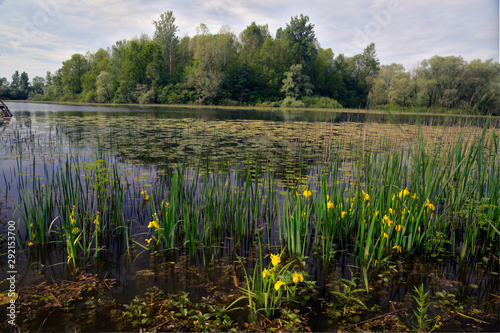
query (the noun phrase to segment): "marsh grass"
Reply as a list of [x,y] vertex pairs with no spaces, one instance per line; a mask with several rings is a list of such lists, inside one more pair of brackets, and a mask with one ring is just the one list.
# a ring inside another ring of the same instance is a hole
[[[98,154],[80,161],[79,156],[55,148],[65,144],[63,137],[76,138],[78,134],[67,128],[52,127],[45,137],[38,135],[31,124],[8,137],[10,153],[17,155],[13,169],[19,200],[16,216],[24,222],[25,234],[19,239],[22,243],[35,245],[62,244],[73,262],[79,256],[85,261],[94,259],[113,242],[122,242],[124,250],[140,242],[148,250],[161,252],[186,248],[192,255],[199,249],[215,252],[222,247],[237,247],[240,255],[261,237],[265,248],[283,250],[295,259],[318,255],[325,261],[333,260],[337,250],[354,250],[367,283],[368,272],[392,257],[399,257],[404,253],[437,255],[458,253],[463,260],[490,250],[498,250],[500,210],[500,166],[498,133],[487,128],[480,132],[470,132],[443,126],[439,137],[425,126],[409,128],[393,126],[381,137],[376,137],[377,127],[345,123],[340,126],[349,136],[335,136],[340,127],[329,124],[313,124],[286,125],[268,132],[263,123],[257,123],[262,140],[257,143],[249,137],[244,147],[257,146],[251,153],[236,153],[242,146],[238,142],[234,154],[222,153],[215,141],[229,142],[235,133],[248,130],[240,124],[213,125],[213,139],[201,134],[202,125],[194,121],[173,123],[169,129],[175,139],[162,150],[158,143],[166,137],[159,131],[135,130],[129,125],[126,131],[114,131],[110,122],[107,138],[97,135]],[[116,150],[120,159],[130,151],[132,160],[152,161],[164,166],[165,172],[145,190],[144,181],[125,179],[117,161],[102,151]],[[168,153],[185,144],[179,137],[187,131],[194,139],[188,139],[198,157],[194,167],[192,157],[173,165]],[[43,172],[35,168],[38,161],[26,159],[35,151],[44,152]],[[291,158],[283,166],[275,162],[273,154]],[[144,221],[137,236],[132,234],[133,221]],[[86,146],[91,138],[81,132],[79,144]],[[3,176],[7,190],[11,186],[5,170]]]

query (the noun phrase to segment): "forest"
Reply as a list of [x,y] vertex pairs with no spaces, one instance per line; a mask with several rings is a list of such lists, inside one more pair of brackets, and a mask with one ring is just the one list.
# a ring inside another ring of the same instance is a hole
[[51,101],[72,101],[93,103],[184,104],[274,107],[353,108],[438,111],[443,110],[500,115],[499,81],[500,67],[493,59],[466,61],[460,56],[435,56],[421,61],[410,70],[397,63],[382,65],[377,57],[375,44],[371,43],[359,54],[349,57],[342,54],[335,55],[331,48],[322,49],[309,18],[303,14],[291,18],[284,28],[279,28],[273,36],[267,24],[261,25],[252,22],[238,36],[227,26],[222,26],[217,33],[212,33],[204,23],[197,27],[195,36],[178,37],[179,30],[172,11],[167,11],[154,21],[155,32],[153,36],[143,34],[130,40],[120,40],[110,47],[98,49],[95,53],[75,54],[62,63],[62,67],[53,73],[47,72],[46,77],[35,76],[30,82],[28,73],[16,71],[10,80],[0,77],[0,99]]

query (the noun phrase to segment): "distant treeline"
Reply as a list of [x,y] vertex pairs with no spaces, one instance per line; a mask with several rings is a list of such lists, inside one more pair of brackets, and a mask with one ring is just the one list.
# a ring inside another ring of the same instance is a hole
[[308,16],[301,15],[292,18],[285,28],[279,28],[273,38],[267,25],[258,25],[254,22],[237,36],[226,25],[213,35],[204,24],[200,24],[194,37],[178,37],[174,14],[170,11],[164,13],[153,23],[156,29],[154,36],[142,35],[131,40],[121,40],[106,50],[100,48],[96,53],[74,54],[54,73],[47,72],[46,78],[35,77],[30,84],[27,74],[16,71],[10,83],[6,78],[0,78],[0,98],[109,103],[238,105],[298,107],[412,109],[456,109],[480,113],[500,114],[499,82],[500,68],[498,62],[476,60],[468,62],[457,56],[436,56],[424,61],[408,72],[401,64],[381,65],[376,55],[375,44],[368,45],[362,53],[349,57],[340,54],[334,57],[333,50],[321,48]]

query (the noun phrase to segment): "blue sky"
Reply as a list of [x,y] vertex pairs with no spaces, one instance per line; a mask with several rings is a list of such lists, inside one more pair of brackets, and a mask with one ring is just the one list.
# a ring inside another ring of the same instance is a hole
[[10,79],[15,70],[26,71],[31,79],[35,76],[45,76],[46,71],[54,72],[74,53],[94,52],[101,48],[111,47],[117,40],[130,39],[143,33],[151,36],[154,32],[152,21],[157,19],[161,13],[172,9],[179,29],[178,36],[193,36],[200,23],[206,24],[212,33],[216,33],[222,25],[227,25],[237,35],[254,21],[258,24],[268,24],[273,36],[279,27],[285,27],[292,16],[303,14],[308,15],[315,28],[317,38],[322,48],[331,48],[336,56],[341,53],[350,56],[359,53],[371,42],[375,43],[378,56],[382,64],[401,63],[409,71],[422,60],[435,56],[461,55],[467,61],[475,59],[490,59],[499,60],[499,0],[358,0],[342,1],[310,0],[306,1],[284,0],[245,1],[241,0],[183,0],[167,1],[145,0],[0,0],[0,76]]

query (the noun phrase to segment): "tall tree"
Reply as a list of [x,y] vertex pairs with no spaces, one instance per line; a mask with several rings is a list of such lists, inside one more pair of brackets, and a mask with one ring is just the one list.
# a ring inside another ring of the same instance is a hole
[[20,75],[18,70],[16,70],[12,76],[11,87],[11,88],[16,90],[19,89],[20,85]]
[[23,71],[20,76],[19,90],[23,92],[23,93],[27,95],[29,88],[29,77],[27,73]]
[[301,64],[307,68],[315,55],[317,54],[316,38],[313,24],[309,23],[309,17],[301,14],[300,17],[296,16],[291,18],[290,23],[286,25],[286,28],[283,32],[283,37],[289,44],[294,61],[295,64]]
[[174,46],[179,42],[175,34],[178,30],[178,26],[175,23],[175,18],[172,11],[168,11],[160,15],[159,21],[152,21],[156,29],[154,35],[155,39],[159,44],[161,46],[164,57],[166,60],[168,58],[169,75],[172,76],[172,59],[174,52]]
[[32,79],[32,82],[31,89],[34,93],[39,94],[44,94],[45,80],[43,77],[37,76]]
[[83,90],[83,76],[87,71],[89,67],[87,59],[81,54],[73,54],[71,58],[63,63],[62,72],[62,80],[64,92],[72,95],[80,94]]

